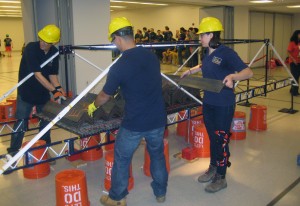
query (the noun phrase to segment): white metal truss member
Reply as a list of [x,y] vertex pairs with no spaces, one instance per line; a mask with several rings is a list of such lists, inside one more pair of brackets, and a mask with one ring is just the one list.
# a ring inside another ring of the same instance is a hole
[[[2,96],[0,98],[0,102],[8,96],[16,89],[29,79],[31,77],[35,74],[33,72],[29,74],[25,77],[16,85]],[[39,66],[42,68],[46,65],[57,56],[59,55],[59,52],[56,52],[56,53],[43,63]]]
[[[99,76],[89,85],[68,105],[44,128],[30,141],[11,159],[0,169],[0,176],[7,169],[18,159],[38,140],[48,131],[49,131],[51,127],[55,125],[58,121],[62,119],[71,108],[82,99],[83,95],[84,96],[105,77],[109,70],[119,59],[122,55],[122,53],[118,58],[113,61]],[[75,53],[79,58],[85,61],[85,58],[84,58],[79,55]]]
[[186,90],[170,78],[164,74],[162,72],[161,74],[162,76],[177,87],[178,88],[188,95],[189,96],[194,99],[194,100],[202,105],[203,104],[202,101],[201,101],[191,94]]
[[292,85],[296,86],[300,86],[299,85],[294,77],[291,73],[289,69],[286,65],[284,61],[283,61],[281,57],[278,53],[274,47],[270,42],[269,44],[277,57],[283,66],[284,67],[291,78],[293,82],[292,81]]

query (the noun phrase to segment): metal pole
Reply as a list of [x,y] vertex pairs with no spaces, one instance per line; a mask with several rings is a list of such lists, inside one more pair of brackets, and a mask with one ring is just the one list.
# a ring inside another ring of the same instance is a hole
[[[110,64],[97,78],[80,93],[71,103],[67,106],[42,130],[27,144],[0,169],[0,175],[9,167],[15,162],[38,140],[48,131],[49,131],[51,127],[55,125],[59,120],[61,120],[70,109],[85,95],[107,74],[109,70],[118,60],[122,55],[120,55],[117,59]],[[85,61],[85,59],[77,54],[76,54],[79,58]]]
[[198,47],[189,57],[178,69],[174,74],[175,76],[183,67],[192,57],[197,51],[198,53],[198,51],[200,47]]
[[[35,74],[33,72],[29,74],[24,78],[20,81],[19,81],[17,85],[16,85],[2,96],[0,99],[0,102],[8,96],[17,88],[20,86],[32,76]],[[59,52],[56,52],[55,54],[39,66],[42,68],[57,56],[59,55]]]
[[177,87],[189,96],[202,105],[203,103],[201,101],[191,94],[189,92],[179,85],[174,81],[167,76],[165,74],[161,73],[162,76]]
[[67,54],[64,54],[65,69],[65,74],[66,88],[65,87],[66,91],[66,95],[69,96],[69,86],[68,71],[68,65],[67,58]]
[[268,73],[268,66],[269,60],[268,62],[269,58],[269,50],[268,52],[270,41],[269,43],[269,39],[267,39],[265,45],[266,43],[266,54],[265,69],[265,82],[264,91],[264,95],[265,97],[267,93],[267,89]]
[[269,44],[271,47],[273,51],[284,67],[289,75],[292,79],[294,83],[293,82],[294,86],[299,86],[299,85],[296,80],[291,73],[289,69],[286,65],[285,63],[280,56],[274,47],[270,42]]
[[[261,52],[265,46],[265,44],[263,44],[254,57],[248,65],[249,69],[255,61],[257,57]],[[237,81],[234,86],[235,88],[239,83],[240,81]]]

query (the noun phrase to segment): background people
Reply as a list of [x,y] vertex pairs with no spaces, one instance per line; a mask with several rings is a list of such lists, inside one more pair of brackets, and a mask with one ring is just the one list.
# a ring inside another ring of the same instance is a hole
[[[291,72],[297,83],[299,83],[300,71],[300,30],[296,30],[293,34],[290,39],[290,42],[288,46],[287,50],[289,57],[289,61]],[[290,91],[290,93],[294,96],[298,96],[299,94],[299,87],[297,86],[292,85]]]

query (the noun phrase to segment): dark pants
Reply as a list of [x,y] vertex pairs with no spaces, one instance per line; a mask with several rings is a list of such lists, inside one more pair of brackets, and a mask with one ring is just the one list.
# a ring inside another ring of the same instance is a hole
[[[229,143],[230,129],[232,120],[234,115],[235,105],[220,107],[222,106],[216,106],[205,104],[203,104],[203,108],[204,122],[209,136],[210,142],[210,154],[211,152],[210,163],[212,165],[217,166],[217,173],[225,177],[226,172],[228,164],[227,161],[230,155],[228,143]],[[226,137],[229,138],[225,142]]]
[[[14,132],[11,136],[10,148],[7,148],[8,153],[16,153],[21,148],[23,139],[24,138],[24,134],[27,129],[28,122],[28,118],[29,118],[33,107],[36,106],[36,109],[37,113],[43,112],[42,111],[42,109],[44,105],[34,105],[26,102],[22,100],[20,96],[17,97],[17,101],[16,118],[18,119],[13,128]],[[41,140],[45,140],[47,144],[51,143],[50,133],[50,129],[49,131],[45,133],[41,139]],[[40,127],[39,131],[40,131],[45,127],[46,127],[49,122],[43,120],[42,119],[40,123]]]
[[[299,83],[300,71],[300,64],[291,63],[290,66],[291,72],[294,78],[296,79],[297,83]],[[299,87],[297,86],[293,86],[292,84],[291,89],[290,91],[292,95],[298,95],[299,93],[298,91]]]

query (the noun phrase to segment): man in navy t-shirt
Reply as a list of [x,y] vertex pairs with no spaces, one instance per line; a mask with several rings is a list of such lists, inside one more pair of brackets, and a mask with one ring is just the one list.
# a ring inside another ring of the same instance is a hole
[[[38,32],[38,36],[40,40],[36,42],[32,42],[28,43],[24,50],[20,64],[19,75],[19,82],[33,72],[35,74],[31,77],[20,86],[19,85],[18,90],[16,116],[18,120],[14,125],[14,129],[15,133],[12,134],[11,139],[10,147],[7,149],[8,153],[15,154],[21,147],[24,134],[22,130],[27,123],[33,108],[35,105],[37,113],[41,112],[43,107],[50,99],[50,90],[52,93],[54,98],[57,102],[62,98],[64,99],[65,92],[60,85],[58,78],[58,57],[55,58],[42,68],[39,66],[59,51],[54,45],[58,43],[60,39],[60,29],[54,25],[48,25]],[[47,144],[51,144],[50,134],[49,130],[41,139],[45,141]],[[40,131],[49,123],[47,121],[41,120],[40,125]]]
[[94,111],[109,100],[115,93],[119,87],[125,100],[125,111],[123,120],[115,141],[114,162],[112,172],[111,188],[108,195],[103,195],[99,201],[104,205],[126,205],[126,199],[130,165],[132,157],[142,138],[145,138],[147,145],[147,149],[150,155],[151,163],[151,174],[153,178],[152,186],[157,202],[164,202],[166,193],[168,177],[164,154],[163,134],[166,123],[166,113],[165,106],[162,94],[162,81],[160,71],[160,64],[155,54],[141,47],[136,47],[134,40],[132,25],[126,18],[122,17],[113,19],[109,26],[109,40],[115,44],[122,53],[121,57],[111,68],[108,74],[107,79],[102,91],[98,95],[95,101],[89,105],[88,110],[89,115],[92,116]]

